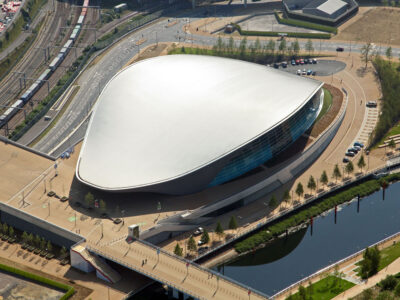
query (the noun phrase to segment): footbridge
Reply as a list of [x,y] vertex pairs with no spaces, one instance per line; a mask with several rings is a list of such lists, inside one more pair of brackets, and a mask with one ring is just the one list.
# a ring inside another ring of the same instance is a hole
[[[189,261],[169,253],[164,250],[144,241],[135,240],[128,244],[125,238],[120,238],[110,242],[101,243],[101,240],[96,242],[87,240],[73,246],[71,250],[77,253],[81,253],[80,269],[94,269],[105,277],[110,277],[110,266],[105,261],[99,262],[103,258],[116,263],[168,286],[170,290],[182,293],[185,299],[190,296],[196,299],[241,299],[245,300],[254,299],[268,299],[268,296],[251,288],[226,277],[220,274]],[[71,256],[71,264],[77,266],[77,260]],[[98,256],[94,259],[88,256]],[[92,264],[95,260],[96,264]],[[83,266],[86,262],[87,266]]]

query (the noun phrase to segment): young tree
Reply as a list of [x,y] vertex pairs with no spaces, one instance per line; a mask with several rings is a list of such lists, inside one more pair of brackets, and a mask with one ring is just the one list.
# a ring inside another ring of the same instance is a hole
[[234,230],[235,230],[239,227],[238,226],[235,216],[231,216],[231,218],[229,222],[229,229]]
[[272,195],[272,196],[269,202],[269,206],[272,210],[273,209],[277,206],[277,201],[275,195]]
[[287,46],[286,41],[285,39],[282,39],[280,43],[278,48],[282,55],[284,55],[286,50],[287,50]]
[[191,236],[188,242],[188,246],[187,247],[189,251],[193,251],[193,252],[197,251],[197,247],[196,242],[193,236]]
[[14,230],[12,226],[10,226],[9,229],[9,235],[10,237],[14,237]]
[[313,45],[311,39],[308,39],[308,40],[305,45],[305,50],[308,51],[310,57],[312,51],[314,51]]
[[46,247],[46,248],[48,252],[52,252],[53,248],[53,247],[50,241],[48,241]]
[[208,234],[207,230],[204,229],[204,231],[201,237],[201,241],[205,244],[208,244],[210,240],[209,234]]
[[325,170],[324,170],[321,175],[320,180],[321,183],[325,186],[327,185],[329,180],[327,174]]
[[298,40],[296,39],[293,43],[292,41],[292,46],[294,54],[297,56],[299,54],[300,50],[300,46]]
[[41,250],[45,250],[46,244],[46,242],[44,238],[41,238],[40,243],[40,248]]
[[289,202],[291,198],[290,193],[288,189],[286,189],[283,196],[283,200],[286,204],[287,203]]
[[36,247],[40,247],[41,238],[37,235],[36,235],[34,239],[34,243]]
[[274,41],[273,40],[269,40],[269,42],[268,42],[266,47],[268,52],[269,52],[270,55],[274,55],[276,45]]
[[388,143],[389,148],[393,149],[392,150],[396,148],[396,144],[393,138],[391,138],[389,144]]
[[220,222],[218,222],[216,227],[215,231],[219,238],[220,240],[222,236],[223,238],[224,233],[224,230]]
[[22,242],[25,243],[27,243],[29,238],[29,235],[24,231],[21,237],[22,238]]
[[32,233],[30,235],[29,233],[28,239],[28,243],[29,245],[33,245],[34,241],[34,237]]
[[361,157],[359,159],[357,164],[358,168],[362,170],[366,165],[364,158],[364,157],[362,154]]
[[301,285],[300,286],[298,290],[298,293],[301,300],[307,300],[307,292],[305,288]]
[[102,198],[99,202],[99,208],[101,213],[105,213],[106,211],[106,203]]
[[179,243],[177,243],[174,250],[174,254],[181,257],[183,256],[183,250],[180,246]]
[[352,162],[350,160],[346,165],[345,170],[349,176],[354,170],[354,166]]
[[2,233],[3,231],[3,234],[8,235],[8,226],[5,222],[2,227],[4,227],[1,229],[3,229]]
[[372,45],[369,41],[368,43],[364,45],[361,49],[361,59],[364,63],[365,61],[365,68],[367,68],[368,63],[371,59]]
[[90,192],[89,192],[85,195],[84,199],[85,203],[88,208],[93,207],[94,203],[94,197],[92,193]]
[[60,255],[63,259],[64,258],[67,256],[67,251],[65,247],[63,246],[60,251]]
[[243,58],[245,54],[247,49],[247,39],[246,37],[242,39],[240,43],[239,50],[241,58],[242,56]]
[[303,185],[299,182],[296,189],[295,193],[298,195],[300,201],[300,198],[303,194],[304,192]]
[[307,187],[310,189],[311,193],[316,189],[316,183],[314,177],[311,175],[308,182]]
[[233,52],[235,47],[234,40],[232,37],[230,37],[228,43],[228,50],[231,54]]
[[389,61],[389,65],[391,63],[392,55],[392,48],[390,45],[386,50],[386,56]]
[[334,168],[332,177],[335,178],[336,182],[338,181],[336,180],[342,176],[340,171],[339,168],[338,164],[336,164]]
[[254,45],[255,52],[258,53],[260,52],[262,47],[261,48],[261,44],[259,38],[257,38]]

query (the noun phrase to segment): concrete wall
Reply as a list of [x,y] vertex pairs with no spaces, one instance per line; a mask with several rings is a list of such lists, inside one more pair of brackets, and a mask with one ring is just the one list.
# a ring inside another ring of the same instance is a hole
[[[23,211],[7,205],[8,204],[0,203],[0,217],[1,221],[6,223],[20,230],[25,231],[29,233],[37,234],[42,237],[48,240],[57,245],[61,246],[65,246],[67,248],[71,247],[74,244],[83,239],[83,237],[68,230],[46,221],[47,220],[40,219]],[[71,223],[71,227],[73,226]]]
[[92,265],[83,258],[79,253],[72,250],[70,252],[71,262],[71,266],[80,270],[84,272],[89,273],[95,270]]

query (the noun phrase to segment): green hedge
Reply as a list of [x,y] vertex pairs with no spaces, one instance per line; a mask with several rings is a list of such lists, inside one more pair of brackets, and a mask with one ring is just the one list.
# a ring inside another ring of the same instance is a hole
[[390,182],[396,181],[400,179],[400,173],[399,173],[389,175],[378,180],[369,180],[363,183],[338,193],[325,199],[324,199],[310,207],[302,209],[296,213],[276,223],[261,231],[256,233],[240,242],[236,243],[234,246],[235,250],[239,253],[247,252],[279,235],[283,233],[288,229],[299,225],[308,221],[312,216],[316,216],[338,205],[351,200],[359,194],[362,198],[379,190],[383,181]]
[[330,26],[318,24],[310,22],[293,19],[287,18],[282,18],[280,17],[278,12],[274,11],[276,18],[279,23],[288,25],[301,27],[316,30],[323,31],[335,34],[337,34],[337,28]]
[[292,32],[285,32],[263,31],[252,31],[242,30],[239,24],[233,23],[232,25],[236,28],[241,35],[248,36],[279,36],[283,33],[287,34],[287,37],[307,38],[320,39],[330,39],[331,35],[328,33],[314,33]]
[[59,299],[61,300],[65,300],[70,298],[75,292],[74,288],[70,286],[50,279],[34,274],[25,271],[9,266],[2,264],[0,264],[0,270],[2,270],[10,273],[15,274],[28,279],[45,284],[46,285],[53,287],[60,290],[66,291],[66,293]]

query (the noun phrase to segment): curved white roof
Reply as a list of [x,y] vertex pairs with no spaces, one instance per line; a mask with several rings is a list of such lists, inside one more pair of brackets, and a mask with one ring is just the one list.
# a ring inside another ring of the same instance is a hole
[[102,91],[90,122],[77,166],[77,176],[81,181],[101,189],[110,190],[133,189],[168,181],[183,176],[201,168],[241,147],[271,129],[303,106],[322,85],[321,82],[260,65],[237,60],[209,56],[187,55],[169,55],[141,61],[126,68],[114,76]]

